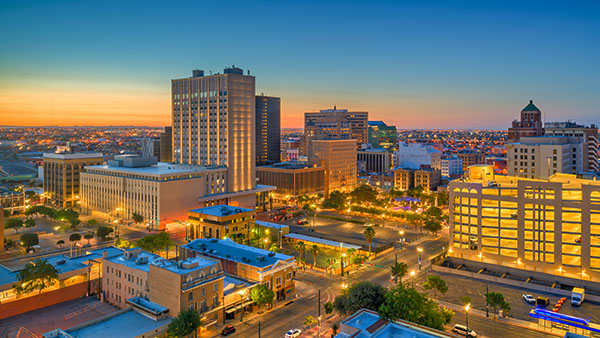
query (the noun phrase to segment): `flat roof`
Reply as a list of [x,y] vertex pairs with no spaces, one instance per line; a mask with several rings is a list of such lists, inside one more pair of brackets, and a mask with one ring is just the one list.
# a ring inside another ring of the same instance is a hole
[[269,227],[268,228],[280,230],[281,229],[289,228],[289,226],[285,224],[269,222],[265,221],[257,220],[255,220],[255,224],[265,227]]
[[229,239],[197,239],[183,246],[184,248],[198,252],[198,253],[229,260],[244,264],[251,265],[260,268],[264,268],[273,265],[279,261],[293,260],[293,256],[290,256],[261,249],[236,243],[233,240]]
[[231,294],[243,288],[247,288],[258,283],[252,282],[245,279],[239,277],[226,274],[223,283],[223,292],[224,296]]
[[[151,264],[178,274],[185,274],[195,270],[201,269],[215,265],[219,265],[221,263],[217,261],[205,258],[200,256],[201,257],[190,257],[184,260],[177,262],[169,260],[156,261]],[[181,263],[182,265],[177,264]],[[185,267],[190,266],[192,267]]]
[[169,309],[165,307],[150,301],[143,298],[139,297],[136,296],[128,299],[125,301],[135,307],[137,307],[147,311],[155,315],[158,315],[163,313],[167,313]]
[[216,205],[214,206],[200,208],[189,210],[191,212],[203,214],[220,217],[228,216],[237,214],[245,212],[253,211],[253,209],[238,207],[227,205]]
[[[149,272],[149,265],[155,262],[159,262],[165,259],[158,255],[153,254],[142,250],[139,254],[131,258],[128,258],[123,255],[107,259],[109,261],[113,263],[122,265],[138,270]],[[147,261],[144,263],[138,263],[140,257],[147,257]]]
[[290,233],[283,236],[286,237],[291,238],[308,242],[311,242],[329,246],[336,247],[341,247],[345,249],[355,249],[357,250],[362,248],[362,246],[354,245],[346,243],[340,242],[308,236],[295,233]]
[[129,309],[114,315],[110,315],[105,317],[101,320],[79,328],[64,331],[74,338],[93,338],[100,337],[123,338],[131,338],[143,335],[147,333],[154,333],[154,331],[168,324],[172,321],[172,317],[164,317],[156,320],[133,309]]
[[168,176],[176,174],[178,175],[185,174],[195,174],[203,172],[212,171],[226,170],[226,167],[214,167],[196,166],[173,164],[160,162],[155,165],[140,167],[118,167],[106,165],[86,166],[86,170],[92,172],[119,173],[130,174],[140,174],[158,177]]
[[67,160],[68,159],[78,159],[99,158],[103,158],[103,154],[98,152],[78,152],[74,153],[44,153],[43,156],[44,158],[63,159]]
[[5,285],[12,284],[18,281],[17,274],[17,273],[7,268],[2,265],[0,265],[0,286]]

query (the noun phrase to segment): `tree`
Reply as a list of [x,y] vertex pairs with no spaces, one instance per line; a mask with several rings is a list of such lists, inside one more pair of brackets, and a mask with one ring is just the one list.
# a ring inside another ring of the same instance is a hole
[[352,197],[352,201],[359,204],[372,203],[377,201],[377,197],[378,193],[376,189],[366,184],[361,184],[350,192],[350,196]]
[[14,229],[16,234],[17,232],[18,234],[18,229],[20,229],[24,225],[22,220],[17,218],[9,218],[5,220],[5,226],[4,224],[5,229]]
[[316,268],[317,264],[317,256],[320,251],[319,247],[317,245],[313,245],[310,249],[310,251],[313,255],[314,261],[313,259],[313,264]]
[[81,220],[78,218],[69,218],[68,221],[71,226],[73,229],[81,223]]
[[402,279],[408,272],[408,266],[406,263],[402,262],[395,262],[390,268],[391,272],[391,276],[394,278],[396,283],[398,283],[398,278],[400,281],[400,283],[402,283]]
[[81,240],[81,234],[77,233],[74,233],[69,236],[69,241],[73,243],[73,242],[77,242]]
[[115,242],[115,246],[119,248],[126,249],[132,248],[133,246],[128,240],[120,238],[118,238]]
[[192,334],[192,333],[196,334],[197,330],[202,324],[199,312],[196,310],[185,310],[187,311],[182,311],[169,323],[167,331],[169,337],[174,337],[181,338],[186,337]]
[[254,303],[261,307],[265,305],[270,304],[274,301],[275,294],[272,289],[268,288],[265,284],[260,284],[251,289],[250,296]]
[[31,218],[27,218],[24,223],[24,226],[27,228],[35,227],[36,225],[36,224],[35,220]]
[[335,338],[333,337],[337,336],[339,328],[338,324],[336,323],[337,324],[333,324],[332,329],[332,331],[331,338]]
[[430,217],[436,218],[440,218],[443,214],[442,210],[438,207],[434,206],[432,206],[426,210],[425,214]]
[[4,217],[9,217],[10,215],[10,210],[6,209],[3,209],[3,213]]
[[390,320],[404,320],[436,329],[443,330],[447,320],[447,315],[443,314],[442,311],[435,301],[427,298],[425,293],[420,293],[415,289],[400,283],[386,291],[383,304],[379,308],[379,312],[382,318]]
[[89,232],[85,234],[84,237],[87,241],[88,246],[90,244],[90,240],[94,237],[94,234],[91,232]]
[[94,226],[92,225],[97,225],[97,220],[95,219],[92,219],[88,220],[87,224],[88,222],[88,224]]
[[441,230],[442,226],[441,222],[434,218],[430,217],[429,217],[425,220],[424,225],[424,227],[426,231],[433,233],[435,235],[437,235],[437,232]]
[[306,247],[303,241],[300,241],[296,243],[295,248],[299,253],[300,254],[300,258],[303,262],[304,260],[304,253],[306,249]]
[[386,291],[382,286],[366,281],[362,281],[354,285],[341,295],[335,298],[333,305],[335,310],[342,315],[349,315],[363,308],[369,309],[375,311],[377,311],[380,306],[383,302]]
[[486,295],[486,304],[492,308],[494,314],[497,314],[497,310],[500,309],[508,308],[509,311],[510,309],[510,305],[506,302],[504,297],[501,293],[495,292],[488,292]]
[[451,323],[454,316],[455,312],[449,308],[445,307],[441,307],[441,311],[444,318],[445,322],[446,325]]
[[304,324],[308,326],[310,329],[316,322],[317,324],[317,321],[313,316],[309,315],[305,317]]
[[28,249],[35,245],[39,245],[39,238],[37,234],[35,233],[25,233],[20,236],[20,241],[22,246],[28,248]]
[[157,234],[148,235],[142,238],[135,243],[135,246],[142,248],[144,250],[154,253],[158,252],[168,247],[173,245],[173,243],[170,239],[170,235],[164,231]]
[[132,220],[137,224],[138,224],[143,222],[144,218],[143,216],[137,213],[132,213]]
[[465,295],[465,296],[460,297],[460,299],[463,305],[466,306],[466,305],[471,303],[471,298],[469,296]]
[[330,301],[324,304],[324,309],[326,314],[331,314],[333,311],[334,310],[334,306],[332,302]]
[[100,225],[97,229],[96,236],[97,236],[99,240],[104,241],[108,237],[110,233],[114,231],[111,227],[101,226]]
[[436,291],[438,291],[443,294],[444,294],[448,291],[448,287],[445,281],[438,275],[428,275],[426,280],[423,284],[423,288],[426,290],[432,290],[434,293],[434,299],[436,299]]
[[63,247],[61,246],[65,244],[65,241],[61,239],[57,241],[56,244],[57,245],[61,248]]
[[329,194],[328,198],[323,202],[322,207],[328,209],[341,209],[345,207],[346,205],[346,195],[342,192],[335,190]]
[[369,258],[371,255],[371,246],[373,239],[375,235],[375,231],[371,226],[367,226],[364,231],[363,234],[365,238],[368,243],[369,248],[368,250]]
[[58,271],[53,265],[42,259],[38,259],[29,263],[17,274],[20,281],[14,288],[18,294],[29,293],[38,290],[40,294],[42,290],[58,282]]
[[[269,251],[277,253],[281,252],[280,251],[279,247],[277,243],[273,243],[269,249]],[[241,241],[240,243],[242,243]]]

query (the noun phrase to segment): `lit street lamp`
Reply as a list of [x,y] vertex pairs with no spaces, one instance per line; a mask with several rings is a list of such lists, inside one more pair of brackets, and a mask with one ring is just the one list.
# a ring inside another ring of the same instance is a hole
[[399,231],[400,239],[400,250],[404,249],[403,248],[404,236],[405,232],[402,230]]
[[243,295],[244,297],[244,292],[245,291],[241,290],[239,292],[241,303],[241,309],[240,322],[244,321],[243,320],[244,308],[244,302]]
[[469,336],[469,332],[468,315],[470,307],[470,303],[465,306],[466,318],[466,332],[465,336],[468,338]]
[[411,280],[412,287],[414,288],[414,280],[415,272],[414,270],[410,272]]
[[422,247],[418,247],[417,249],[418,253],[418,267],[419,271],[421,271],[422,263],[422,259],[421,255],[423,251],[423,249]]

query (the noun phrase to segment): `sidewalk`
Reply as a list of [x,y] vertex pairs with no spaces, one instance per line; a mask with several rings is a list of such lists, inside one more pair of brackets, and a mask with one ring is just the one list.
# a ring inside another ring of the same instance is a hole
[[317,326],[304,331],[303,332],[300,337],[305,338],[324,337],[328,338],[331,337],[332,330],[332,326],[337,323],[339,324],[340,319],[338,315],[334,314],[335,315],[330,315],[322,321],[321,326],[320,337],[319,334],[319,327]]
[[[541,329],[536,322],[532,322],[519,319],[515,318],[508,318],[498,317],[498,319],[493,319],[494,314],[490,313],[490,317],[487,318],[484,311],[472,308],[469,312],[469,316],[474,316],[482,318],[489,320],[497,321],[516,326],[536,331],[555,335],[560,337],[564,337],[565,331],[553,328],[549,330],[547,329]],[[464,312],[464,307],[460,305],[438,300],[437,303],[441,305],[451,309],[457,312]]]

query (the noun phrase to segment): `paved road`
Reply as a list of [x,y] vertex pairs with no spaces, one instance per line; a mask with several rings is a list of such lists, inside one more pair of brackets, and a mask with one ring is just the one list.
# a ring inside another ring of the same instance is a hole
[[[477,317],[475,316],[469,316],[469,329],[473,330],[477,333],[478,337],[487,337],[491,338],[510,337],[544,338],[556,338],[557,336],[550,334],[507,324],[500,321]],[[455,324],[460,324],[465,325],[465,312],[457,312],[455,315],[452,325],[447,326],[450,328]]]

